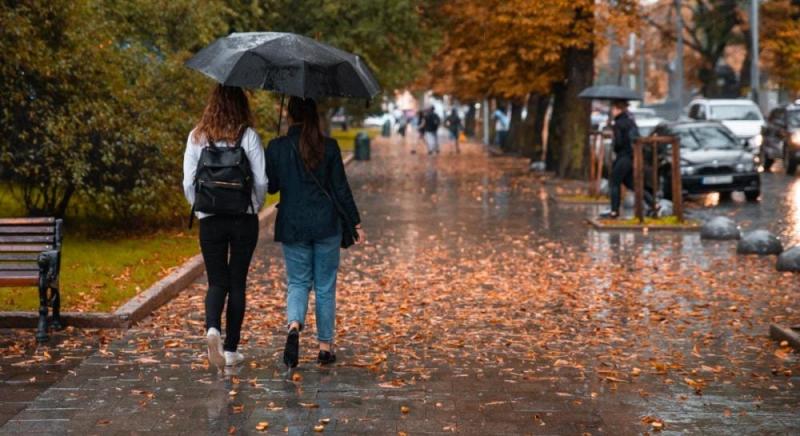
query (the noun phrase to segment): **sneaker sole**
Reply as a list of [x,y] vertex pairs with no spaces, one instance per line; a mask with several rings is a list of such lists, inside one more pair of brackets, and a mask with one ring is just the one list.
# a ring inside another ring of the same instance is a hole
[[208,356],[209,362],[218,368],[225,366],[225,360],[223,355],[219,351],[221,343],[221,338],[215,334],[211,336],[207,337],[208,352]]

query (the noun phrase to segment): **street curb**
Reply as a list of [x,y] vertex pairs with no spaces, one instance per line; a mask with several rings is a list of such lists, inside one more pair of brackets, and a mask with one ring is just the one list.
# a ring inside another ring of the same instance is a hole
[[[148,316],[154,311],[174,298],[205,271],[205,266],[201,254],[197,254],[186,261],[172,272],[126,302],[112,313],[94,312],[66,312],[61,314],[62,322],[65,326],[72,326],[84,328],[117,328],[126,329]],[[36,328],[38,320],[38,312],[0,312],[0,328]],[[258,213],[259,228],[263,228],[268,224],[268,220],[277,210],[276,205],[272,204]],[[352,152],[343,157],[344,166],[355,160]]]
[[576,196],[562,195],[556,195],[551,197],[553,201],[558,204],[565,205],[602,205],[609,204],[609,198],[587,199],[578,199],[572,198]]
[[601,231],[625,231],[648,232],[652,231],[665,232],[699,232],[701,225],[674,225],[676,226],[642,225],[616,224],[604,224],[593,218],[589,218],[586,220],[594,229]]

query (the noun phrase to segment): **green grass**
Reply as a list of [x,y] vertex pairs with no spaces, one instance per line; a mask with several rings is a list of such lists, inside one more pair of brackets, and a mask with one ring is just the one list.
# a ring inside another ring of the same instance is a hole
[[609,198],[603,195],[597,196],[593,196],[586,194],[573,194],[571,195],[559,195],[558,197],[563,200],[568,201],[574,201],[597,202],[608,202]]
[[380,134],[380,128],[351,128],[346,131],[342,131],[341,129],[331,129],[331,137],[337,140],[342,151],[347,152],[352,152],[354,148],[354,141],[357,134],[362,131],[367,132],[368,136],[373,139]]
[[[199,252],[196,232],[159,231],[142,237],[123,237],[98,240],[82,235],[71,235],[66,231],[62,254],[61,286],[62,310],[93,311],[112,311],[126,301],[168,274],[172,268]],[[32,288],[0,288],[0,311],[17,310],[30,311],[38,308],[38,291]]]

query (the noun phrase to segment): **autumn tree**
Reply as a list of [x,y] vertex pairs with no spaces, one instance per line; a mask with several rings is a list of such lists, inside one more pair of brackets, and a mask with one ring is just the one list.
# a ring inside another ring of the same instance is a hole
[[[540,152],[544,114],[552,97],[553,114],[548,132],[547,165],[561,176],[582,176],[586,163],[589,122],[589,103],[576,98],[579,91],[592,84],[595,49],[604,42],[605,27],[612,23],[628,30],[635,19],[635,1],[617,1],[612,4],[589,0],[534,2],[520,0],[512,1],[451,0],[445,3],[446,31],[443,44],[429,69],[429,78],[435,91],[454,95],[462,101],[480,100],[486,97],[511,101],[512,139],[518,151],[533,158]],[[528,117],[523,121],[521,115],[523,104],[527,105]]]
[[800,1],[794,0],[772,0],[765,3],[762,8],[762,41],[765,66],[771,77],[785,89],[796,95],[800,92]]

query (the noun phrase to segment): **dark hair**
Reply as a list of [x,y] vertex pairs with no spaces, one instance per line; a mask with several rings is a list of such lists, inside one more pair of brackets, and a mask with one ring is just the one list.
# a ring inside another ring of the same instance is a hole
[[293,123],[302,124],[302,128],[300,136],[299,152],[306,167],[312,170],[317,168],[324,158],[324,137],[321,131],[319,115],[316,102],[310,98],[305,99],[294,96],[290,98],[287,108],[288,114]]
[[196,144],[207,139],[217,141],[222,140],[234,143],[244,128],[253,126],[253,118],[250,110],[248,98],[242,88],[225,86],[220,84],[213,88],[201,118],[194,131],[193,137]]
[[612,107],[614,107],[622,111],[626,110],[629,106],[629,104],[627,100],[613,100],[611,103]]

